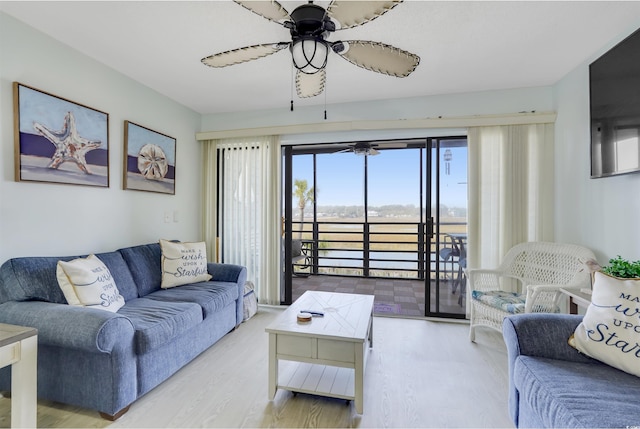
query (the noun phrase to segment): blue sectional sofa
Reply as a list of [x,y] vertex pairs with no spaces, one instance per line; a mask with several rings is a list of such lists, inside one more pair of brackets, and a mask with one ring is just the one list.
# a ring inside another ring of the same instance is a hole
[[506,317],[503,322],[503,333],[508,352],[509,372],[509,413],[516,427],[561,428],[601,428],[610,427],[627,428],[640,426],[640,378],[614,368],[580,353],[566,343],[568,339],[582,320],[582,315],[531,313]]
[[[207,267],[212,280],[161,290],[161,249],[159,244],[147,244],[96,255],[109,269],[126,304],[116,312],[68,305],[57,283],[56,266],[59,260],[68,261],[79,257],[30,257],[9,259],[0,268],[0,322],[38,328],[38,398],[45,399],[97,410],[105,418],[114,420],[127,411],[130,404],[165,380],[240,324],[243,318],[243,290],[246,279],[246,268],[237,265],[209,263]],[[10,370],[6,368],[0,370],[0,391],[10,391]]]

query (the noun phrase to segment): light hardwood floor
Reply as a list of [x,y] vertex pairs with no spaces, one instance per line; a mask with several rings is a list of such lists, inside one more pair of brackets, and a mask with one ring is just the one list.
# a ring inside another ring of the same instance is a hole
[[[364,415],[355,414],[354,404],[340,400],[278,391],[273,402],[267,399],[268,336],[263,329],[283,310],[273,307],[260,307],[258,314],[225,337],[168,380],[134,403],[126,414],[116,422],[103,421],[96,412],[42,401],[38,405],[38,427],[151,428],[234,427],[453,427],[494,428],[513,427],[507,413],[507,391],[508,373],[505,347],[500,333],[488,330],[479,330],[475,344],[468,341],[468,324],[384,317],[374,317],[374,346],[370,353],[365,372]],[[10,427],[10,399],[0,398],[0,427]]]

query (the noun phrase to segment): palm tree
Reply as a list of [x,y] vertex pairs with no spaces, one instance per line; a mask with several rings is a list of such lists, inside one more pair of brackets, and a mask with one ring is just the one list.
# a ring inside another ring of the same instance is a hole
[[299,238],[302,238],[302,234],[304,215],[304,210],[308,201],[313,203],[314,199],[314,187],[308,189],[308,185],[307,180],[301,179],[294,179],[294,197],[297,198],[298,203],[298,207],[300,211],[300,225]]

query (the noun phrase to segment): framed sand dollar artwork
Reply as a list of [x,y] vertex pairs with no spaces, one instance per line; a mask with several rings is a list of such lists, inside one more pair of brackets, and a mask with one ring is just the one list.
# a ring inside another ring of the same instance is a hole
[[171,194],[175,194],[176,139],[128,121],[124,121],[124,168],[123,189],[128,190],[135,190]]
[[14,112],[15,180],[105,187],[109,187],[109,149],[108,114],[83,105],[16,82],[13,84]]

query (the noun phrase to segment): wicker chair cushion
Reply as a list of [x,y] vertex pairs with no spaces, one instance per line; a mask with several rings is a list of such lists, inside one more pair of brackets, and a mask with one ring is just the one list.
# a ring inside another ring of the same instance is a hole
[[[525,306],[526,294],[522,294],[497,290],[491,291],[480,291],[474,290],[472,293],[472,298],[485,304],[500,310],[513,314],[525,313]],[[561,309],[557,306],[545,305],[534,305],[531,312],[538,312],[559,313]]]
[[480,291],[474,290],[472,293],[472,298],[490,306],[512,314],[524,313],[526,295],[510,292],[494,290],[495,291]]

